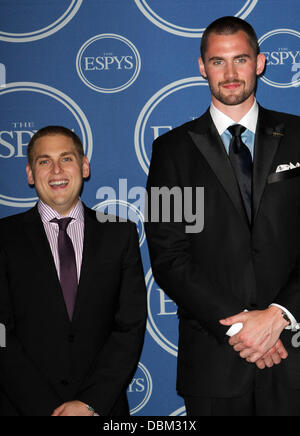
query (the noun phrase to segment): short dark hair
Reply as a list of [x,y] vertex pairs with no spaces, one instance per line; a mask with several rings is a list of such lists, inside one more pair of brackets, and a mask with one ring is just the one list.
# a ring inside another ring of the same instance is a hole
[[233,16],[227,16],[218,19],[209,25],[205,31],[202,38],[201,45],[201,54],[203,61],[207,52],[209,36],[214,33],[220,35],[231,35],[235,34],[240,31],[245,32],[254,51],[258,55],[260,52],[260,48],[256,32],[250,24],[244,20]]
[[65,127],[61,126],[48,126],[41,129],[35,133],[28,145],[27,150],[28,161],[31,167],[33,163],[34,146],[37,140],[43,137],[47,136],[62,135],[70,138],[73,142],[80,157],[80,158],[84,158],[84,151],[82,143],[79,137],[71,130]]

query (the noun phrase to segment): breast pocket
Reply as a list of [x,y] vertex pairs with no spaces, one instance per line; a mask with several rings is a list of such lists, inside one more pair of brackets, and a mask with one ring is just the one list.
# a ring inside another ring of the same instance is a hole
[[299,177],[300,177],[300,167],[296,168],[291,170],[274,173],[270,174],[268,178],[268,184],[277,183],[277,182],[281,182]]

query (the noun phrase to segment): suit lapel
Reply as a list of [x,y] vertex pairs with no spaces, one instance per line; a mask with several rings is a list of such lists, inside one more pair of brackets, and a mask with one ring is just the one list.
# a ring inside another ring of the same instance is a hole
[[270,112],[260,107],[255,143],[254,152],[253,186],[253,224],[256,217],[260,206],[264,190],[266,186],[268,176],[278,148],[284,134],[284,124],[272,119],[270,115]]
[[237,182],[228,156],[221,138],[213,122],[208,109],[205,115],[198,120],[198,124],[194,130],[189,132],[190,136],[197,147],[206,160],[225,190],[247,227],[249,228],[248,221]]
[[62,292],[55,264],[47,236],[45,232],[43,224],[36,206],[26,214],[24,222],[24,232],[29,242],[29,251],[32,247],[35,261],[38,263],[33,267],[39,269],[42,273],[45,280],[43,281],[49,285],[45,288],[41,289],[41,298],[56,300],[57,307],[63,317],[68,317]]

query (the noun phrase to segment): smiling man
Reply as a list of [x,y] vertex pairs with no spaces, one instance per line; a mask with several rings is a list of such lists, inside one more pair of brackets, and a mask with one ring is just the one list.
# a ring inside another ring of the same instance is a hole
[[6,327],[6,347],[0,349],[0,416],[92,416],[96,414],[106,416],[129,415],[126,391],[138,363],[144,337],[146,318],[146,291],[136,226],[128,222],[101,223],[97,221],[95,212],[87,208],[79,199],[83,182],[90,174],[89,162],[83,151],[80,139],[71,130],[58,126],[51,126],[42,129],[34,135],[28,147],[28,163],[26,169],[29,185],[35,185],[39,198],[37,206],[28,212],[0,220],[0,323]]
[[222,17],[207,27],[202,39],[199,66],[201,74],[209,83],[212,99],[211,106],[202,117],[165,134],[154,142],[148,181],[148,192],[153,187],[187,187],[204,187],[205,193],[204,213],[205,217],[204,230],[197,235],[185,234],[185,223],[172,222],[148,223],[146,228],[153,273],[157,283],[177,303],[180,322],[177,389],[180,395],[184,397],[188,414],[206,416],[300,415],[299,395],[300,391],[300,352],[291,347],[292,334],[299,329],[300,313],[300,230],[299,222],[300,206],[300,117],[266,110],[257,103],[255,96],[257,79],[264,71],[266,59],[260,51],[257,37],[251,25],[237,17]]

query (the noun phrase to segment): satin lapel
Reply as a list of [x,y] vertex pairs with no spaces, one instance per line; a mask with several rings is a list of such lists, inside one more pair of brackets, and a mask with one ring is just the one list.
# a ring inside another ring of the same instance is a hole
[[256,218],[260,206],[264,190],[266,186],[268,176],[277,151],[284,134],[284,123],[279,124],[274,120],[271,119],[268,111],[260,107],[255,143],[254,152],[253,186],[253,224]]
[[232,167],[221,138],[216,128],[208,111],[204,116],[199,119],[199,123],[197,127],[194,131],[190,131],[189,133],[195,144],[208,163],[225,190],[249,230],[248,221],[237,182]]
[[60,308],[62,316],[68,318],[65,304],[55,264],[49,243],[37,207],[28,212],[24,221],[24,232],[30,244],[28,248],[32,247],[34,258],[33,258],[36,263],[33,267],[43,272],[44,282],[48,284],[47,288],[41,289],[41,298],[55,298],[57,303],[57,307]]

